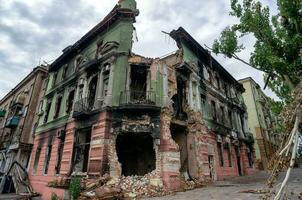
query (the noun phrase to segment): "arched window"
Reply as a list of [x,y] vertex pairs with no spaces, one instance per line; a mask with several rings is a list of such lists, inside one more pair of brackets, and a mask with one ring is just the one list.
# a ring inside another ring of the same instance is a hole
[[88,104],[89,108],[93,108],[94,104],[94,102],[96,94],[96,90],[97,86],[98,78],[97,76],[94,76],[91,80],[89,84],[88,99]]
[[82,64],[83,65],[86,61],[87,63],[87,58],[86,58],[81,54],[80,54],[76,56],[74,63],[74,67],[75,71],[78,71]]

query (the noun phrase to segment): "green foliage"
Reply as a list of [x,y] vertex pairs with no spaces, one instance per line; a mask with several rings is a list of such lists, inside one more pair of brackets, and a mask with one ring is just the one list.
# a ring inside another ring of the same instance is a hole
[[[260,1],[256,0],[243,0],[242,2],[237,0],[231,0],[231,10],[230,15],[239,19],[239,23],[225,28],[222,32],[220,36],[213,44],[213,52],[217,54],[220,53],[228,57],[232,57],[241,61],[253,67],[266,73],[265,79],[269,77],[268,87],[272,89],[280,98],[285,103],[291,102],[290,93],[292,88],[300,82],[299,75],[302,71],[301,60],[299,52],[302,47],[302,0],[277,0],[278,11],[277,15],[270,17],[270,12],[269,8],[262,5]],[[238,39],[247,35],[253,35],[256,40],[254,50],[251,54],[249,62],[242,61],[236,54],[244,49],[243,45],[239,45]]]
[[285,106],[283,102],[279,101],[276,101],[270,98],[269,101],[270,107],[272,112],[277,116],[280,114],[284,106]]
[[51,196],[51,200],[58,200],[58,197],[56,193],[52,192]]
[[226,27],[221,34],[221,36],[219,40],[215,40],[213,45],[213,49],[214,53],[218,53],[220,52],[224,54],[226,56],[230,58],[233,57],[233,53],[234,54],[241,51],[243,49],[243,45],[238,45],[238,38],[235,31],[229,27]]
[[72,198],[72,199],[76,199],[80,196],[81,188],[81,177],[75,176],[73,177],[72,177],[69,187],[69,191]]

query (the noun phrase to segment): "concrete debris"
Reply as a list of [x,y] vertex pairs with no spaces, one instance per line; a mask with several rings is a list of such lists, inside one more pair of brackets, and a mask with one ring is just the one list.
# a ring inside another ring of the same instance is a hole
[[117,199],[121,197],[121,189],[117,187],[109,186],[106,185],[96,189],[95,191],[95,195],[97,198],[98,199],[104,200]]
[[161,178],[157,176],[155,171],[152,172],[143,176],[122,176],[117,180],[110,179],[108,175],[105,175],[105,177],[102,177],[97,180],[86,180],[85,187],[86,190],[81,194],[81,199],[112,199],[117,199],[121,198],[126,199],[133,199],[143,197],[151,197],[162,196],[172,193],[165,190]]

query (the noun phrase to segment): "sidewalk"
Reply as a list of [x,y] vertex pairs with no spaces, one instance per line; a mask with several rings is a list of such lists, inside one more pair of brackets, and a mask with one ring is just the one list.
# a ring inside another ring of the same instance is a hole
[[[176,193],[176,194],[163,197],[155,198],[148,198],[145,200],[203,200],[201,199],[208,200],[252,200],[259,199],[260,194],[248,193],[243,193],[243,191],[252,190],[257,190],[262,189],[265,184],[268,175],[265,171],[261,171],[252,176],[245,176],[233,178],[225,181],[221,181],[214,183],[214,184],[204,188],[199,188],[191,191],[181,192]],[[302,170],[300,167],[299,169],[295,168],[292,172],[291,176],[287,190],[288,190],[289,198],[292,200],[299,200],[298,196],[302,191]],[[283,180],[285,173],[283,172],[280,178],[280,182]]]

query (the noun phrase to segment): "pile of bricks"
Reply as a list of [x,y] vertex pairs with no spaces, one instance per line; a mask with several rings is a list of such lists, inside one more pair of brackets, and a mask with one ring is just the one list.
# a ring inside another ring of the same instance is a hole
[[[143,176],[123,176],[117,179],[108,179],[108,176],[100,178],[99,180],[86,180],[86,190],[82,194],[82,199],[109,199],[112,197],[121,197],[129,199],[146,196],[151,197],[159,196],[163,196],[169,194],[164,188],[162,180],[158,177],[155,171]],[[104,183],[104,181],[105,180],[108,182]]]
[[121,188],[122,192],[126,198],[128,197],[132,198],[135,197],[150,196],[148,197],[161,196],[162,196],[168,193],[164,190],[162,180],[156,177],[155,173],[150,173],[146,175],[142,177],[143,176],[126,176],[128,177],[122,176],[120,179],[118,183],[116,183],[116,186]]

